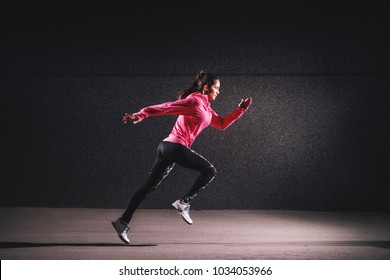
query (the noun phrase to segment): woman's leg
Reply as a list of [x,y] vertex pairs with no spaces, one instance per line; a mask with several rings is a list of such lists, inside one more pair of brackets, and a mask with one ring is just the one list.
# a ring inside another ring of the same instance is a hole
[[190,203],[194,197],[208,185],[214,178],[216,174],[216,170],[214,166],[205,158],[194,151],[184,146],[178,144],[180,147],[174,155],[174,159],[175,163],[190,169],[195,170],[201,172],[187,193],[182,197],[182,201],[186,203]]
[[189,214],[190,204],[191,200],[212,181],[216,173],[216,169],[214,168],[212,164],[203,157],[192,150],[180,144],[172,143],[167,142],[164,146],[168,152],[164,155],[165,149],[162,150],[164,157],[178,164],[191,169],[199,171],[200,173],[198,177],[192,186],[186,194],[180,199],[175,201],[172,205],[179,213],[186,223],[191,224],[193,222]]
[[129,244],[130,242],[128,237],[129,225],[131,219],[135,211],[138,207],[140,203],[144,200],[147,194],[157,188],[157,187],[166,176],[167,176],[174,166],[174,163],[166,160],[162,155],[161,151],[162,149],[162,144],[160,144],[157,149],[157,156],[147,179],[143,185],[137,190],[130,200],[127,207],[122,216],[115,221],[112,222],[112,224],[117,233],[119,237],[124,243]]
[[165,159],[162,154],[162,148],[163,144],[161,143],[157,150],[157,156],[147,179],[144,183],[134,194],[130,200],[126,209],[120,219],[125,223],[129,223],[135,211],[138,207],[140,203],[144,200],[147,194],[155,190],[158,186],[174,167],[174,163]]

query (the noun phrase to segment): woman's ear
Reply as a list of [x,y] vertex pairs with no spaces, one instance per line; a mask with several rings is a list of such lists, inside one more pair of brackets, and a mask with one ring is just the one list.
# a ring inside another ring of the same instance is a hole
[[209,86],[206,84],[205,84],[202,91],[202,94],[207,94],[208,90],[209,90]]

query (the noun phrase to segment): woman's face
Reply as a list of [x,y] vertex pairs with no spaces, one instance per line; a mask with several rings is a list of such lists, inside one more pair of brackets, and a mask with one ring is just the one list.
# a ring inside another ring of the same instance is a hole
[[206,86],[206,93],[208,96],[208,100],[215,100],[220,93],[219,91],[220,87],[220,81],[218,80],[216,80],[214,84],[211,86]]

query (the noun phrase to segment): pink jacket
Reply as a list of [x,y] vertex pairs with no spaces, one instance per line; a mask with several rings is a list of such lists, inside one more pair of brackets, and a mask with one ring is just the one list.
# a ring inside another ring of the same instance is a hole
[[196,137],[210,124],[217,129],[223,130],[230,126],[233,122],[242,116],[246,109],[239,107],[223,118],[219,116],[210,106],[208,96],[198,92],[194,92],[185,98],[180,100],[149,106],[142,109],[138,112],[133,114],[141,120],[151,116],[172,115],[179,115],[175,124],[169,136],[162,141],[178,143],[190,148]]

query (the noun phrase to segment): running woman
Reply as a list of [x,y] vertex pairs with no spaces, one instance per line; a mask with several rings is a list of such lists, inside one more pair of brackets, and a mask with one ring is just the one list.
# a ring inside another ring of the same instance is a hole
[[173,168],[176,163],[184,167],[199,171],[199,175],[186,194],[172,204],[186,223],[191,225],[193,222],[189,214],[190,204],[200,191],[204,189],[214,178],[216,174],[216,169],[208,160],[191,149],[191,147],[195,139],[206,127],[210,125],[220,130],[224,130],[243,115],[252,103],[252,98],[241,99],[241,101],[236,109],[222,119],[210,106],[210,102],[216,99],[220,93],[220,79],[212,73],[207,73],[203,71],[199,71],[190,87],[180,91],[176,101],[149,106],[142,109],[139,112],[130,114],[126,113],[121,120],[126,124],[132,122],[136,124],[149,117],[167,115],[179,115],[169,136],[162,141],[158,146],[156,159],[150,170],[148,178],[134,194],[130,200],[127,207],[121,217],[111,223],[120,238],[125,244],[131,244],[128,235],[130,222],[134,212],[142,201],[146,198],[147,194],[156,189]]

